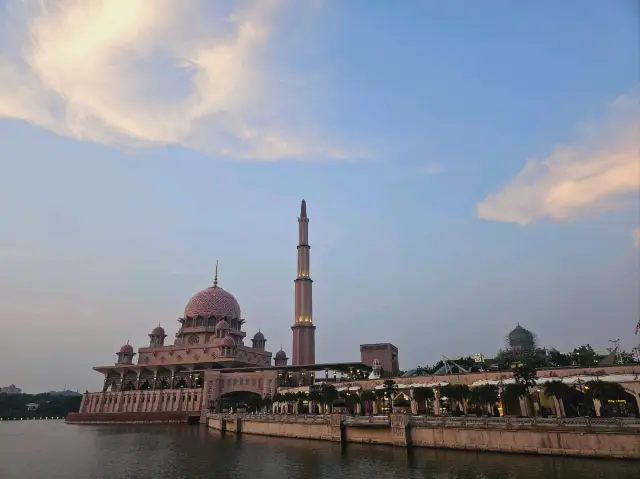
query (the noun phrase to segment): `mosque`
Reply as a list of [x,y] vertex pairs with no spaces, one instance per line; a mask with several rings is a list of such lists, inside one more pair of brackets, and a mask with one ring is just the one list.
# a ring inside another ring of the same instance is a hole
[[102,392],[84,394],[79,413],[104,416],[110,413],[186,413],[204,418],[213,401],[228,393],[247,392],[263,396],[273,395],[279,386],[300,386],[314,383],[316,371],[345,373],[365,378],[372,369],[373,358],[390,371],[399,369],[397,348],[389,343],[361,345],[361,361],[352,363],[315,364],[315,329],[312,310],[312,280],[310,274],[310,251],[306,202],[302,200],[298,224],[297,273],[294,283],[294,321],[292,327],[291,366],[286,353],[281,349],[274,355],[266,349],[267,340],[260,330],[251,337],[250,345],[244,344],[247,334],[245,330],[246,320],[242,317],[240,305],[234,296],[219,285],[217,263],[213,284],[192,296],[185,308],[173,344],[167,344],[167,332],[159,325],[150,332],[148,345],[135,350],[128,342],[118,350],[116,363],[92,368],[104,375]]

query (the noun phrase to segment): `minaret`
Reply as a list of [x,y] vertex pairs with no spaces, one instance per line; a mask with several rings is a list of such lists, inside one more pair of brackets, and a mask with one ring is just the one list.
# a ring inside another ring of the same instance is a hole
[[308,225],[309,221],[306,210],[306,201],[302,200],[300,216],[298,220],[299,228],[299,243],[297,247],[298,255],[297,277],[294,282],[295,286],[294,319],[294,325],[292,326],[293,336],[292,365],[308,365],[315,364],[315,328],[312,318],[312,281],[310,277],[310,248],[308,238]]

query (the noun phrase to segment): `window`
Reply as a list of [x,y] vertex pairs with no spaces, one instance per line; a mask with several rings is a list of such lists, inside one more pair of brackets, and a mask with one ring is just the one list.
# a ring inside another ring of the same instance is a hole
[[195,344],[199,343],[199,338],[196,334],[192,335],[188,338],[188,343],[191,344]]

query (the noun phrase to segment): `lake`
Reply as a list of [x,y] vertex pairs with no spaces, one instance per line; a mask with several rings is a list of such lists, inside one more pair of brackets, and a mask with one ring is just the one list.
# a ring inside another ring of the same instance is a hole
[[406,449],[383,446],[351,445],[342,446],[334,443],[254,436],[224,436],[203,426],[175,425],[107,425],[85,426],[66,425],[63,421],[0,421],[0,479],[147,479],[231,478],[283,479],[386,478],[473,479],[637,479],[640,462],[550,457],[421,449]]

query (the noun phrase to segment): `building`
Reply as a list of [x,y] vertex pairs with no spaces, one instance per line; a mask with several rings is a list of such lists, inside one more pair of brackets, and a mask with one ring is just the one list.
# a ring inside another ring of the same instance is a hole
[[[279,386],[297,386],[314,384],[316,371],[335,371],[347,374],[363,374],[371,370],[372,360],[367,363],[315,364],[315,329],[312,310],[312,283],[310,269],[309,221],[306,204],[303,199],[298,220],[297,273],[294,283],[294,317],[292,327],[292,364],[288,365],[289,358],[281,348],[274,356],[267,348],[267,338],[258,330],[245,345],[247,319],[242,317],[240,305],[234,296],[219,285],[217,262],[212,284],[189,299],[182,316],[178,319],[179,327],[172,344],[167,342],[167,331],[159,324],[150,331],[147,345],[136,349],[127,342],[115,354],[117,358],[114,364],[93,368],[104,376],[102,392],[83,394],[80,414],[127,413],[183,413],[203,419],[210,407],[225,395],[237,393],[253,393],[261,396],[274,395]],[[397,349],[390,344],[379,359],[391,370],[397,370]]]
[[373,364],[373,362],[377,360],[382,368],[381,372],[382,376],[391,375],[396,375],[400,370],[399,366],[398,349],[397,347],[390,343],[378,343],[374,344],[360,344],[361,362],[365,364]]

